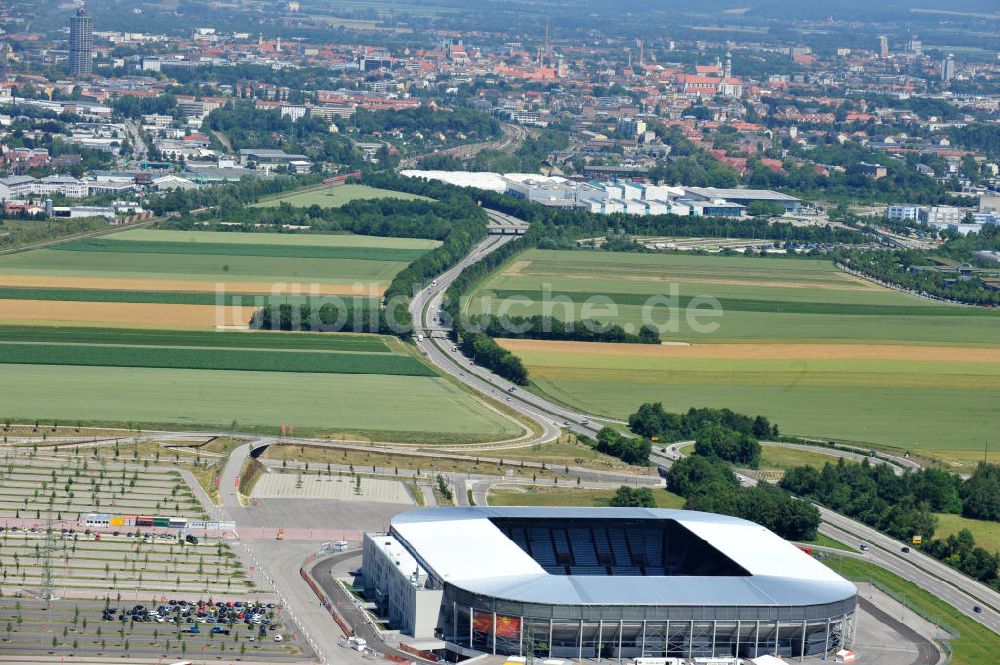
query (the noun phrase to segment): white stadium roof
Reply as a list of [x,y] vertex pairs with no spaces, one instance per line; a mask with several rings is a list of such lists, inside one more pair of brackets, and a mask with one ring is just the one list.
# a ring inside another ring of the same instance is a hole
[[[728,606],[813,605],[837,602],[856,596],[856,587],[804,552],[763,527],[737,518],[693,511],[635,508],[508,508],[464,507],[421,509],[397,515],[392,521],[392,531],[437,579],[473,593],[522,602],[549,604],[612,605],[724,605]],[[631,522],[642,520],[673,520],[745,570],[749,575],[698,575],[639,576],[571,575],[551,574],[496,526],[491,518],[569,520],[598,519]]]

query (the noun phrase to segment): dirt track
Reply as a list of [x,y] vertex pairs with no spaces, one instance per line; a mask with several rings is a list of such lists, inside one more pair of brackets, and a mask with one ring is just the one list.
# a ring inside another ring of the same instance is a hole
[[1000,363],[1000,348],[937,346],[920,346],[864,344],[722,344],[654,345],[547,341],[512,339],[498,340],[503,347],[515,352],[562,353],[631,357],[754,360],[886,360]]
[[213,328],[220,326],[239,326],[247,324],[253,311],[251,307],[218,307],[210,305],[192,305],[59,301],[37,300],[3,300],[0,304],[0,321],[71,322],[165,326],[191,326]]

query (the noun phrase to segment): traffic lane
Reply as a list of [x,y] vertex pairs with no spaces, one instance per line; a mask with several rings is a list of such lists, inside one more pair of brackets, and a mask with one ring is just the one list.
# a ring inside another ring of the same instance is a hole
[[894,539],[872,528],[823,507],[819,507],[822,519],[831,524],[867,540],[868,544],[874,544],[884,549],[897,558],[905,558],[908,562],[953,585],[961,587],[966,593],[979,599],[980,603],[995,609],[1000,608],[1000,594],[986,586],[970,578],[941,562],[912,548],[908,553],[902,553],[902,548],[909,545]]
[[514,384],[498,377],[490,371],[475,364],[459,352],[451,350],[452,345],[449,340],[447,349],[439,344],[432,344],[438,348],[444,360],[450,361],[451,365],[438,364],[439,368],[468,384],[497,397],[513,408],[536,416],[559,427],[590,437],[596,435],[600,428],[590,424],[583,426],[582,421],[589,421],[589,417],[584,414],[559,407],[527,391],[522,391]]
[[870,542],[828,523],[820,524],[819,532],[824,534],[859,550],[862,542],[868,543],[865,560],[914,583],[923,589],[951,605],[969,617],[996,632],[1000,632],[1000,616],[985,606],[982,613],[974,612],[973,607],[981,603],[954,586],[937,578],[910,562],[899,558],[877,547],[873,548]]
[[550,441],[558,437],[559,429],[552,416],[544,411],[514,398],[507,402],[500,393],[500,389],[474,373],[461,370],[456,366],[452,365],[453,361],[436,345],[432,343],[427,343],[428,356],[438,368],[483,394],[497,399],[520,414],[529,417],[537,422],[543,428],[543,434],[536,438],[525,442],[525,445]]

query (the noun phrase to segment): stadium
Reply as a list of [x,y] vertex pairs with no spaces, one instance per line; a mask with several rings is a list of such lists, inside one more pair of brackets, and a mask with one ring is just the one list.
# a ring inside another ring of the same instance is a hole
[[692,511],[636,508],[507,508],[465,507],[420,509],[395,516],[387,534],[365,534],[362,570],[366,595],[389,626],[415,638],[437,638],[455,652],[573,658],[757,657],[768,654],[790,657],[830,653],[851,645],[858,589],[801,550],[761,526],[736,518]]

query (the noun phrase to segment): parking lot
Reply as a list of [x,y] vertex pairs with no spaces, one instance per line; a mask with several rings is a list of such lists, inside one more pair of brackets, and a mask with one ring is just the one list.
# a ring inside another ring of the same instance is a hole
[[14,454],[8,449],[0,460],[0,518],[43,519],[51,518],[57,520],[75,519],[79,513],[99,512],[161,516],[205,517],[203,509],[177,471],[137,464],[92,459],[85,455],[36,457]]
[[246,593],[253,590],[238,560],[225,543],[201,540],[195,544],[183,541],[175,534],[163,534],[157,537],[150,533],[122,532],[117,536],[110,533],[96,534],[83,529],[57,530],[52,540],[47,539],[44,530],[0,526],[0,583],[9,592],[25,589],[35,592],[42,584],[46,556],[50,561],[53,589],[57,594],[83,590],[120,591],[124,594],[162,592],[228,593]]
[[[62,596],[100,598],[110,591],[138,599],[164,593],[226,594],[235,595],[255,592],[242,566],[225,540],[210,539],[188,542],[182,529],[136,527],[124,520],[125,515],[159,518],[179,517],[195,520],[206,518],[204,509],[178,471],[145,463],[92,458],[89,452],[30,454],[5,449],[0,452],[0,584],[5,594],[41,595],[46,567],[51,571],[51,591]],[[118,523],[102,528],[88,528],[79,518],[91,512],[118,515]],[[50,539],[45,532],[54,531]]]
[[172,596],[164,601],[151,604],[120,603],[113,601],[57,601],[50,607],[42,601],[10,598],[0,599],[0,650],[7,656],[123,656],[138,658],[171,658],[237,659],[276,662],[295,661],[311,656],[305,643],[296,635],[287,631],[283,623],[284,609],[273,603],[243,602],[239,604],[202,601],[189,597]]

